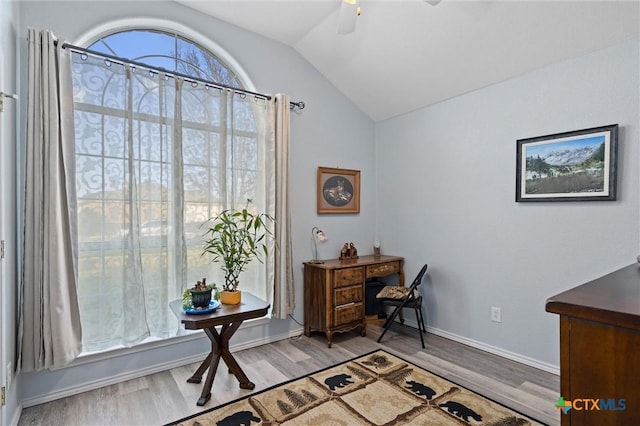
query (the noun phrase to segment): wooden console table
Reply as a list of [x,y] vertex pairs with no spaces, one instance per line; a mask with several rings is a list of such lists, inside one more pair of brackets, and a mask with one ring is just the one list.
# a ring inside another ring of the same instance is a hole
[[[194,330],[203,329],[211,341],[211,351],[193,375],[186,382],[193,383],[200,383],[204,372],[208,369],[206,380],[200,397],[197,402],[197,406],[202,406],[211,398],[211,388],[220,359],[223,359],[229,370],[238,380],[241,389],[254,389],[255,384],[249,380],[229,350],[229,340],[238,329],[244,320],[261,317],[266,315],[270,305],[264,301],[249,293],[243,291],[241,304],[235,305],[222,305],[215,311],[211,313],[194,315],[185,314],[182,310],[182,300],[176,300],[170,303],[171,309],[184,325],[186,329]],[[216,330],[215,326],[221,326],[220,333]]]
[[329,348],[332,344],[333,333],[349,331],[360,326],[362,336],[366,336],[366,324],[364,298],[366,279],[386,276],[394,274],[399,274],[399,285],[404,285],[403,257],[380,255],[381,256],[368,255],[353,259],[342,260],[338,259],[327,260],[321,264],[304,262],[304,334],[309,338],[312,329],[326,333]]
[[[583,426],[590,425],[640,425],[640,265],[634,264],[549,298],[546,304],[546,311],[560,315],[560,353],[561,395],[565,401],[573,401],[574,407],[561,416],[562,426],[575,425]],[[584,400],[598,400],[599,409],[595,409],[593,402]]]

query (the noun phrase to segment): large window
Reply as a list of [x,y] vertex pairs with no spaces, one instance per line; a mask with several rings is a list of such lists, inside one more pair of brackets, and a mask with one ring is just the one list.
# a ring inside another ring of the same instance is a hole
[[[100,57],[73,53],[73,73],[79,249],[79,292],[84,352],[136,344],[148,338],[165,338],[176,334],[179,326],[167,303],[179,297],[183,289],[206,276],[208,282],[223,283],[220,268],[201,255],[206,221],[224,208],[243,207],[250,198],[252,208],[265,212],[264,151],[258,140],[263,128],[264,100],[138,67],[123,65]],[[242,85],[234,71],[207,49],[178,35],[146,30],[127,30],[104,37],[92,44],[89,49],[240,89]],[[241,288],[266,299],[265,266],[255,261],[242,277]]]

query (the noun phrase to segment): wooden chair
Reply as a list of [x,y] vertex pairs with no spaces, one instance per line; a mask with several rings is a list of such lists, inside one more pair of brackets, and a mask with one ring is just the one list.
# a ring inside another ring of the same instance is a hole
[[414,309],[422,346],[423,350],[425,348],[424,339],[422,334],[427,332],[423,319],[422,308],[422,297],[418,289],[427,270],[428,265],[425,264],[409,287],[404,287],[392,285],[385,286],[375,297],[382,302],[383,306],[392,304],[395,308],[384,324],[384,329],[377,341],[379,343],[397,316],[400,315],[401,323],[404,323],[401,312],[405,308],[409,308]]

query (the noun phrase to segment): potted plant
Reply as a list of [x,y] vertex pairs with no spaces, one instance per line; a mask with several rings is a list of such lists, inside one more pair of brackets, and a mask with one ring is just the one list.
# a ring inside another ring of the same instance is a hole
[[269,222],[273,222],[273,218],[263,213],[253,213],[248,210],[250,199],[242,210],[229,209],[222,212],[210,220],[210,224],[204,236],[205,242],[202,255],[208,254],[212,255],[212,262],[221,263],[226,278],[221,292],[221,303],[228,304],[240,304],[241,292],[237,289],[240,275],[254,258],[263,263],[262,255],[266,256],[268,251],[265,241],[266,235],[272,234],[268,227]]
[[219,292],[215,284],[206,284],[206,278],[203,278],[202,281],[198,281],[193,287],[187,289],[183,292],[182,299],[183,309],[200,309],[209,307],[212,297],[212,292],[215,290],[213,297],[215,300],[219,300]]

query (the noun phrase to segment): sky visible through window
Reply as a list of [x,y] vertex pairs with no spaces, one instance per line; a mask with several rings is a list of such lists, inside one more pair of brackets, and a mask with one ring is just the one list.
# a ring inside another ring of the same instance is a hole
[[223,63],[206,49],[177,35],[148,30],[130,30],[112,34],[102,38],[89,46],[90,50],[147,64],[153,67],[162,68],[168,71],[181,73],[200,79],[233,87],[243,88],[241,84],[231,69]]

